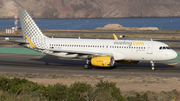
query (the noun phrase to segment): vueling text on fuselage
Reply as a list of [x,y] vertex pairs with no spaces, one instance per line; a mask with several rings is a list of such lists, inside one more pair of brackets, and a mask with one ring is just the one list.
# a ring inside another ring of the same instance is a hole
[[125,45],[132,46],[132,44],[135,45],[144,45],[144,42],[134,42],[136,41],[130,42],[123,41],[121,42],[114,42],[114,45]]

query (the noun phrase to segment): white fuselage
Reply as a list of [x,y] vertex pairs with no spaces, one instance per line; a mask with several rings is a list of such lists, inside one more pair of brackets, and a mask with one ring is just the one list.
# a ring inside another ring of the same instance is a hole
[[[168,48],[170,47],[164,43],[156,41],[152,41],[134,40],[121,40],[101,39],[84,39],[64,38],[46,38],[45,41],[47,45],[48,49],[61,50],[67,50],[82,51],[100,53],[111,53],[113,56],[115,60],[128,60],[147,61],[160,61],[169,60],[173,59],[177,57],[177,53],[173,50]],[[77,57],[80,55],[76,54],[68,54],[65,52],[61,52],[63,53],[54,53],[51,55],[55,55],[61,57]]]

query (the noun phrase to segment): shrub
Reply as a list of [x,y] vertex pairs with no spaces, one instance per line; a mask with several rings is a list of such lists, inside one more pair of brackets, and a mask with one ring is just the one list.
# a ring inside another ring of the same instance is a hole
[[6,91],[0,91],[0,101],[46,101],[48,100],[43,97],[34,97],[30,96],[27,94],[21,94],[16,96],[15,94],[10,94]]
[[68,95],[68,87],[66,85],[60,84],[54,84],[56,85],[51,86],[53,85],[48,85],[48,87],[47,87],[42,91],[43,95],[44,96],[48,98],[50,100],[67,100],[69,96]]
[[16,94],[14,93],[18,94],[22,93],[31,94],[33,95],[33,93],[38,91],[39,93],[38,97],[39,95],[40,97],[40,91],[44,89],[45,88],[44,85],[39,85],[36,83],[31,82],[27,83],[22,83],[14,85],[10,88],[8,92],[12,93]]
[[7,91],[9,88],[10,90],[9,82],[10,84],[10,79],[4,77],[0,77],[0,90]]
[[138,93],[136,93],[135,96],[129,97],[127,97],[127,100],[130,101],[148,101],[148,97],[147,93],[145,93],[142,95],[141,95]]
[[70,86],[69,90],[69,94],[70,98],[69,99],[73,101],[85,101],[87,100],[85,98],[90,95],[86,95],[89,94],[86,92],[90,92],[93,88],[90,84],[88,84],[85,82],[76,82]]
[[111,101],[109,100],[118,101],[124,101],[125,99],[126,98],[122,96],[119,88],[116,87],[116,83],[112,82],[105,81],[99,80],[101,81],[96,84],[96,89],[94,93],[95,93],[95,99],[98,100],[105,100],[103,101],[108,100]]
[[33,82],[26,80],[28,79],[22,78],[24,79],[17,78],[9,79],[4,77],[0,77],[0,89],[4,91],[7,91],[12,87],[16,85],[28,83],[33,83]]

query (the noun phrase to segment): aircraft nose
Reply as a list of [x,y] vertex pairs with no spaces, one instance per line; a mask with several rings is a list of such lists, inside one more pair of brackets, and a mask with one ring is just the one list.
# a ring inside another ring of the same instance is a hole
[[172,53],[171,51],[171,59],[175,59],[178,55],[174,50]]

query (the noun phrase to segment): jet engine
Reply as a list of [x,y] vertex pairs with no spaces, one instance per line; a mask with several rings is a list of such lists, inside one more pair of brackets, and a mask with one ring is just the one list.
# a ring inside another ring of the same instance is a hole
[[102,67],[110,67],[114,65],[114,58],[110,56],[100,56],[98,57],[93,57],[91,60],[91,65]]
[[126,64],[135,65],[139,63],[139,61],[129,61],[125,60],[121,60],[119,61],[115,61],[122,64]]

